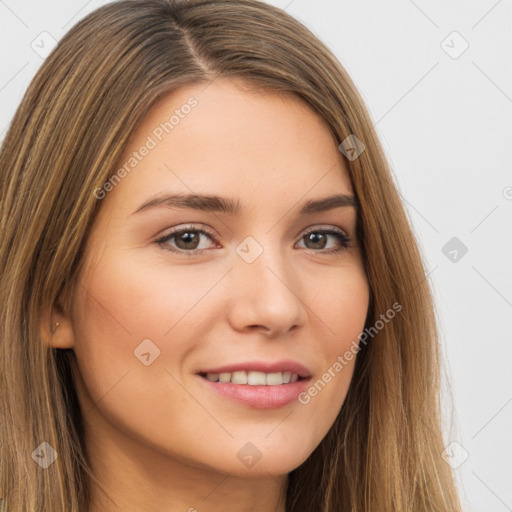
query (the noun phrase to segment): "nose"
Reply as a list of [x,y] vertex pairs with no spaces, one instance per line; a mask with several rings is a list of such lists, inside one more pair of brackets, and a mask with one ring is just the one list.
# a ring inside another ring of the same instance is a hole
[[277,337],[297,329],[305,324],[307,316],[305,306],[300,296],[302,288],[301,281],[297,276],[289,262],[277,251],[271,251],[265,248],[262,254],[250,264],[238,255],[235,259],[235,267],[230,274],[230,280],[229,321],[232,327],[240,332],[259,331],[269,337]]

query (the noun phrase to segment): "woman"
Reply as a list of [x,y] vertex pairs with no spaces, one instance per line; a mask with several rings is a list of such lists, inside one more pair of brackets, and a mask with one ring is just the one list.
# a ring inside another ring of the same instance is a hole
[[420,255],[365,106],[343,67],[313,34],[285,12],[255,0],[212,2],[208,0],[126,0],[103,6],[78,23],[60,42],[33,80],[12,122],[1,149],[1,380],[1,490],[6,511],[219,511],[459,511],[460,507],[450,468],[440,456],[444,448],[440,425],[438,341],[432,302]]

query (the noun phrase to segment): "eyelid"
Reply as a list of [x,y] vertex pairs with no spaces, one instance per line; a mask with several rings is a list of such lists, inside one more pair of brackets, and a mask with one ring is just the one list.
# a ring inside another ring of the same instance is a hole
[[350,236],[346,230],[338,226],[335,226],[331,224],[314,224],[312,225],[307,227],[300,231],[304,234],[304,235],[309,233],[310,232],[318,231],[322,231],[324,230],[329,231],[329,230],[338,232],[348,237]]
[[175,226],[165,231],[162,235],[158,235],[157,239],[154,241],[158,242],[158,240],[165,239],[171,236],[188,230],[193,231],[204,232],[213,238],[217,238],[217,234],[210,228],[206,225],[199,223],[187,223]]

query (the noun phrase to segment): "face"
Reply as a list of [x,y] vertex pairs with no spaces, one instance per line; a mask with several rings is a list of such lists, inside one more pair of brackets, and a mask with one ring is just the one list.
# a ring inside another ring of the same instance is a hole
[[369,302],[369,288],[356,235],[356,211],[347,200],[316,203],[332,196],[354,194],[343,158],[325,122],[297,97],[251,91],[241,82],[223,79],[210,84],[184,88],[166,95],[153,107],[131,139],[120,164],[118,177],[97,194],[102,203],[85,248],[85,264],[73,296],[73,306],[68,319],[70,330],[69,346],[76,352],[78,392],[88,430],[115,444],[122,438],[134,444],[142,457],[157,456],[189,467],[243,475],[285,474],[300,465],[323,439],[339,413],[351,381],[355,358],[335,366],[363,329]]

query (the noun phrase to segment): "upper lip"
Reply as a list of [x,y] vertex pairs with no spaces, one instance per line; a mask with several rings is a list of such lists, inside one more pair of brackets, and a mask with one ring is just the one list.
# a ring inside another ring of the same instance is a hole
[[236,371],[257,371],[265,373],[289,372],[297,374],[299,377],[306,378],[311,376],[311,373],[307,367],[297,362],[290,360],[284,360],[280,361],[271,362],[259,361],[250,361],[231,364],[219,367],[211,368],[202,370],[197,373],[232,373]]

